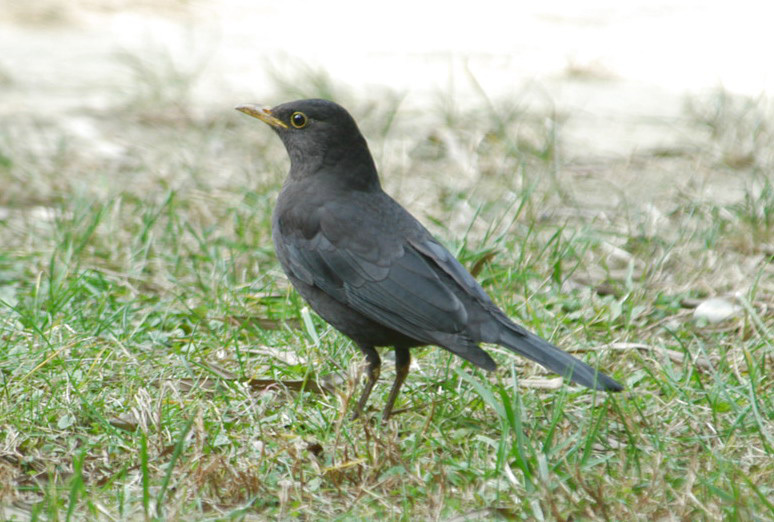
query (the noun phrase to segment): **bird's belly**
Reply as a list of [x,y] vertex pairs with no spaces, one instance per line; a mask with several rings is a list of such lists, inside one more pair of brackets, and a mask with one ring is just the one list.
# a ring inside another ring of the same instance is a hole
[[389,346],[408,347],[424,345],[424,343],[406,336],[395,330],[374,321],[348,306],[332,297],[320,289],[297,279],[291,274],[287,274],[292,284],[313,310],[336,329],[359,344],[374,346]]

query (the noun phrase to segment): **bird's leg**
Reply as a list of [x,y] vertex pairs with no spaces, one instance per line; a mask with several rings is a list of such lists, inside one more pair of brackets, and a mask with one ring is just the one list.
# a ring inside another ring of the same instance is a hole
[[363,353],[366,359],[366,374],[367,378],[365,386],[352,417],[353,420],[358,418],[361,414],[364,408],[374,386],[379,377],[380,371],[381,361],[377,351],[373,346],[367,345],[357,345]]
[[388,419],[393,409],[394,403],[403,384],[409,372],[410,364],[410,353],[408,348],[397,348],[396,346],[395,352],[396,376],[385,407],[382,416],[382,422],[385,423]]

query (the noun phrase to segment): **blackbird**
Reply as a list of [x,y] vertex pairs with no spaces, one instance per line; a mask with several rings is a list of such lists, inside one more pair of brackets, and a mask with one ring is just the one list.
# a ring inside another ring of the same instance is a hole
[[294,287],[323,319],[354,341],[365,357],[367,381],[352,418],[359,417],[379,376],[381,363],[376,347],[394,347],[397,372],[381,420],[387,421],[410,366],[410,348],[427,345],[438,345],[488,371],[496,369],[495,361],[477,345],[482,342],[499,344],[581,385],[603,391],[621,391],[621,384],[511,321],[495,304],[465,268],[411,214],[382,190],[377,171],[365,139],[350,114],[336,103],[316,98],[284,103],[270,109],[248,104],[235,108],[268,124],[280,137],[290,158],[290,170],[273,213],[272,234],[278,260]]

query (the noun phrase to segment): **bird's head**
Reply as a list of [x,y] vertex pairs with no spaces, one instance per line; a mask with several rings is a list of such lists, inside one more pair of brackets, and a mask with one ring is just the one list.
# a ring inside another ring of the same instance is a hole
[[241,105],[235,108],[244,113],[257,118],[270,126],[280,137],[291,159],[291,177],[301,177],[311,175],[330,167],[337,167],[340,172],[354,172],[362,168],[375,170],[368,147],[353,118],[343,107],[331,101],[319,99],[306,99],[281,104],[272,108],[264,108],[251,104]]

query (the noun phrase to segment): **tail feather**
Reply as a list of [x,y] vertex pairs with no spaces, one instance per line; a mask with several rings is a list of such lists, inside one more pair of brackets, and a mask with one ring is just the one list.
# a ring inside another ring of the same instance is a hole
[[550,370],[581,385],[594,389],[606,391],[621,391],[624,387],[613,379],[569,354],[563,351],[541,338],[515,325],[504,325],[500,332],[498,343],[507,348],[540,364]]

